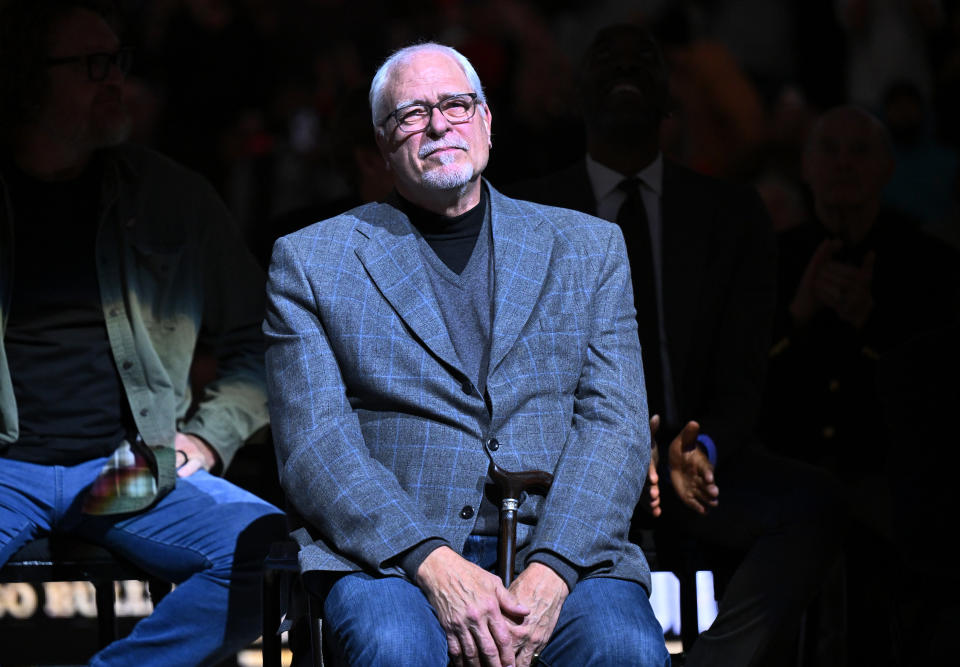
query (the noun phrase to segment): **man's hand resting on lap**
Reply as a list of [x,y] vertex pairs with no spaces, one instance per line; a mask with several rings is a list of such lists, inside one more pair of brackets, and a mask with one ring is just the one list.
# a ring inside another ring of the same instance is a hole
[[424,592],[437,613],[441,625],[447,636],[448,648],[453,664],[457,667],[513,667],[520,664],[516,660],[514,649],[516,641],[512,629],[530,613],[530,609],[519,602],[515,595],[504,587],[499,577],[467,561],[448,547],[440,547],[429,554],[417,571],[416,582]]

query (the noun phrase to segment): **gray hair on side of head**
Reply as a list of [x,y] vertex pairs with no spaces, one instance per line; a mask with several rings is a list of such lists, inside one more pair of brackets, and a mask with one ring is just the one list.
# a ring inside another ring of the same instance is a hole
[[389,111],[385,109],[384,92],[389,78],[397,66],[405,64],[414,56],[420,53],[430,51],[442,53],[454,59],[460,66],[473,90],[464,92],[476,92],[478,102],[486,103],[484,92],[480,81],[475,69],[468,59],[454,48],[434,42],[424,42],[401,48],[389,56],[378,69],[372,80],[369,94],[372,122],[376,129]]

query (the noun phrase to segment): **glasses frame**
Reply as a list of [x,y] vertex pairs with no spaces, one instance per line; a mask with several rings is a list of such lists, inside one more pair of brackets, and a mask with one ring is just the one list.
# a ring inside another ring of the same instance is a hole
[[[99,82],[108,78],[111,68],[115,67],[125,76],[130,70],[133,58],[133,47],[122,47],[113,53],[103,52],[97,52],[74,56],[47,58],[43,61],[45,66],[57,66],[81,62],[85,62],[89,81]],[[95,63],[100,59],[105,59],[101,75],[97,75],[99,65]]]
[[[411,134],[423,131],[429,126],[432,115],[434,109],[438,109],[445,119],[451,124],[460,124],[467,123],[475,117],[478,105],[480,101],[476,92],[464,92],[446,96],[431,105],[424,102],[413,102],[399,107],[385,116],[379,125],[384,126],[392,117],[395,121],[397,129],[405,133]],[[472,111],[468,117],[460,119],[452,119],[447,116],[439,106],[450,100],[458,97],[469,97],[472,102]],[[414,106],[425,106],[427,111],[426,118],[426,122],[423,127],[415,129],[406,129],[401,124],[397,114]]]

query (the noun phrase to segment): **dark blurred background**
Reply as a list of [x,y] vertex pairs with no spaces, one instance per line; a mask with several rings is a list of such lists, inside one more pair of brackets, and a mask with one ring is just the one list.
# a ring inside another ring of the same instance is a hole
[[[396,48],[430,39],[454,46],[473,62],[486,89],[493,116],[494,147],[486,174],[496,187],[529,180],[582,158],[585,150],[574,74],[583,50],[601,26],[626,21],[646,24],[660,41],[671,71],[672,112],[662,128],[664,150],[675,159],[703,173],[757,186],[779,232],[811,219],[809,195],[801,179],[801,153],[810,124],[823,109],[854,102],[871,110],[889,126],[897,167],[885,193],[885,203],[924,230],[960,248],[957,152],[960,138],[960,0],[120,0],[123,40],[137,51],[128,83],[128,103],[134,119],[134,140],[153,147],[207,176],[235,215],[254,253],[265,265],[274,237],[301,225],[333,215],[368,197],[361,186],[374,138],[365,94],[375,68]],[[52,616],[74,616],[73,602],[59,610],[55,600],[88,601],[89,595],[68,591],[29,598],[8,588],[0,604],[7,630],[45,632],[31,617],[40,608]],[[267,435],[262,443],[240,456],[231,473],[235,481],[281,504]],[[131,616],[146,614],[142,587],[129,593]],[[195,371],[198,384],[213,371],[201,353]]]
[[119,0],[125,18],[124,37],[138,52],[129,81],[129,101],[135,117],[135,138],[206,174],[229,204],[259,257],[268,254],[276,220],[299,210],[337,213],[337,202],[348,201],[356,188],[350,151],[373,140],[365,94],[373,71],[392,50],[417,41],[436,40],[455,46],[473,61],[486,88],[493,113],[494,149],[487,175],[496,186],[532,178],[580,158],[584,149],[573,74],[582,51],[598,27],[632,20],[650,26],[664,48],[672,73],[673,112],[664,126],[664,145],[671,156],[700,171],[758,186],[779,231],[807,218],[807,197],[799,178],[799,153],[810,121],[820,110],[849,101],[867,106],[891,126],[899,168],[888,188],[887,200],[926,229],[955,243],[958,239],[957,186],[958,109],[960,93],[960,0]]

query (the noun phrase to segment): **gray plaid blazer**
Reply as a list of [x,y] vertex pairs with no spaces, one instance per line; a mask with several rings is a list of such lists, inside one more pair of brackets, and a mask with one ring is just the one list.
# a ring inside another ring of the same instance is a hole
[[528,495],[519,509],[518,563],[543,550],[560,557],[591,575],[635,580],[649,589],[649,570],[641,550],[627,540],[629,522],[645,480],[650,451],[646,401],[628,263],[621,233],[615,225],[581,213],[508,198],[490,187],[495,299],[488,383],[489,408],[462,370],[423,265],[416,231],[399,210],[388,203],[367,204],[279,239],[274,248],[267,291],[268,303],[264,326],[271,414],[282,487],[309,527],[297,533],[303,570],[358,571],[405,577],[396,557],[429,538],[441,537],[460,550],[477,518],[461,518],[462,507],[479,507],[488,464],[485,442],[493,436],[502,444],[491,456],[507,470],[545,469],[556,478],[547,496]]

